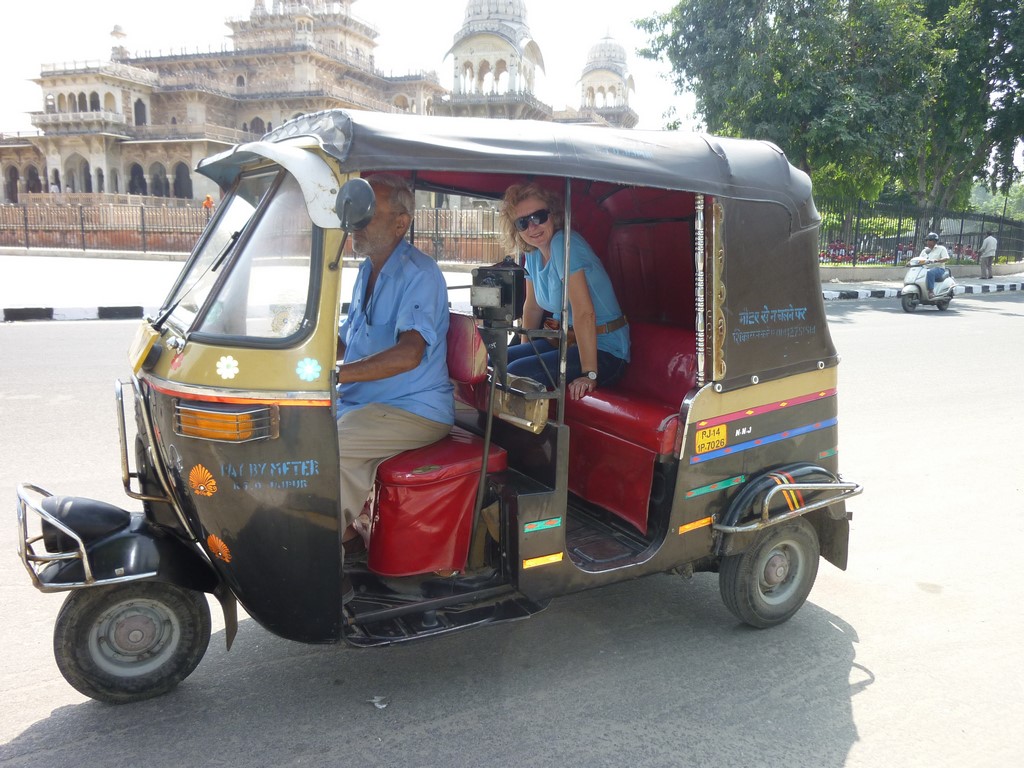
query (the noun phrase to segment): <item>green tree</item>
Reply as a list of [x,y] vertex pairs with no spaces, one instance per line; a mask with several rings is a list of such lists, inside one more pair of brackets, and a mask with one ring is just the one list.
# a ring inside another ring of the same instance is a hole
[[1024,0],[989,0],[985,5],[985,14],[992,28],[992,34],[987,43],[988,54],[986,72],[991,91],[991,103],[992,113],[990,127],[993,143],[991,163],[983,180],[1006,193],[1021,173],[1014,161],[1024,135]]
[[987,189],[975,188],[971,197],[971,204],[973,209],[989,215],[1014,219],[1024,219],[1024,184],[1017,182],[1004,191],[994,194]]
[[[649,36],[649,44],[640,55],[668,60],[678,90],[692,90],[700,112],[710,132],[772,140],[784,148],[794,164],[811,174],[819,192],[876,198],[885,182],[892,181],[922,207],[941,206],[969,193],[973,178],[983,174],[995,149],[994,114],[999,106],[990,97],[995,70],[1004,72],[1008,67],[992,63],[993,50],[1001,45],[1020,58],[1021,41],[1012,42],[1020,16],[1005,13],[1004,0],[681,0],[671,11],[636,22]],[[1018,123],[1002,122],[1005,135],[1011,138]]]

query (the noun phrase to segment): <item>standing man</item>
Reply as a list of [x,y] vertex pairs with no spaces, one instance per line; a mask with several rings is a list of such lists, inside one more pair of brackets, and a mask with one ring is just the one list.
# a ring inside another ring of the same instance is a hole
[[376,211],[368,226],[352,234],[354,253],[365,258],[359,267],[348,314],[339,330],[338,357],[338,424],[341,478],[341,505],[345,550],[351,553],[361,550],[363,541],[351,524],[358,517],[371,490],[379,463],[392,455],[438,441],[447,435],[454,421],[453,389],[447,371],[446,338],[449,321],[446,283],[436,262],[404,239],[414,212],[414,196],[404,180],[391,174],[378,174],[368,179],[376,199]]
[[982,241],[979,253],[979,261],[981,269],[981,279],[991,279],[993,276],[992,266],[997,247],[997,241],[992,230],[987,230],[985,239]]
[[[933,263],[942,264],[949,260],[949,255],[946,247],[938,244],[938,233],[931,232],[926,235],[925,246],[920,255],[929,264]],[[945,271],[943,266],[928,268],[926,279],[929,299],[933,299],[936,280],[943,278]]]

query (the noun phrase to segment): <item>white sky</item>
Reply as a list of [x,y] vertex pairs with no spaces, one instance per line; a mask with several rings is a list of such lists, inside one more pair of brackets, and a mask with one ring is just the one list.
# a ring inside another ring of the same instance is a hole
[[[128,34],[123,43],[131,53],[175,53],[222,48],[228,41],[224,19],[249,16],[254,0],[174,0],[126,3],[121,0],[48,0],[33,11],[29,5],[17,13],[46,15],[19,30],[11,20],[14,9],[6,3],[0,15],[4,20],[4,43],[0,48],[0,132],[34,131],[26,112],[42,110],[42,92],[29,80],[38,77],[43,63],[108,60],[113,41],[109,34],[116,23]],[[663,114],[672,104],[684,119],[693,112],[692,100],[676,95],[662,75],[669,70],[666,64],[639,59],[634,52],[647,41],[632,25],[632,19],[671,9],[675,0],[641,0],[637,3],[602,0],[526,0],[528,26],[544,57],[547,77],[538,84],[538,97],[556,109],[579,105],[579,80],[589,48],[608,33],[626,49],[636,89],[629,102],[640,118],[639,128],[660,128],[664,123]],[[453,80],[451,59],[443,59],[464,19],[466,0],[360,0],[353,4],[353,14],[379,29],[376,65],[386,74],[398,75],[421,70],[436,70],[443,85],[451,88]]]

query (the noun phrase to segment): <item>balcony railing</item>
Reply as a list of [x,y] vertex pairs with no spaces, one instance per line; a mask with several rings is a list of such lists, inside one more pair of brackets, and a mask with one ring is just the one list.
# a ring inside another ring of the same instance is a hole
[[152,71],[120,62],[93,60],[91,61],[78,61],[43,64],[41,68],[41,77],[77,74],[86,74],[107,75],[124,79],[141,84],[156,85],[159,79],[159,75]]
[[47,134],[80,133],[103,131],[116,134],[129,139],[190,140],[207,140],[233,144],[260,138],[258,134],[212,123],[181,123],[137,126],[131,125],[123,114],[99,111],[95,112],[51,113],[31,113],[31,122]]
[[119,135],[126,135],[128,131],[128,122],[124,114],[104,111],[57,113],[43,112],[30,113],[30,119],[33,125],[47,134],[112,133]]
[[251,81],[244,86],[230,85],[211,77],[195,75],[184,75],[163,78],[159,91],[175,91],[194,90],[217,94],[227,98],[261,100],[296,98],[328,98],[378,111],[395,112],[400,111],[388,102],[374,97],[354,88],[322,80],[299,82],[283,79],[268,81]]

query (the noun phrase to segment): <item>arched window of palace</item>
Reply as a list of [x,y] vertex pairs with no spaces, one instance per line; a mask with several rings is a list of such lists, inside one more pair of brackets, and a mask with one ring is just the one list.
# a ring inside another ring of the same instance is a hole
[[494,92],[500,94],[504,94],[508,92],[510,79],[509,75],[507,62],[504,60],[500,60],[495,64],[494,75]]
[[162,163],[154,163],[149,167],[150,187],[150,194],[154,196],[169,197],[171,193],[170,183],[167,177],[166,170]]
[[192,181],[190,175],[189,168],[184,162],[179,162],[174,167],[174,171],[173,194],[175,198],[184,199],[189,199],[193,197]]
[[493,92],[493,73],[489,62],[485,61],[479,63],[477,79],[477,91],[481,93],[488,94]]
[[26,172],[26,191],[32,193],[39,193],[43,191],[43,186],[38,169],[33,165],[29,165]]
[[98,92],[92,91],[89,96],[89,111],[95,112],[99,112],[101,110],[100,101],[100,97]]
[[141,99],[137,99],[134,104],[134,122],[136,126],[142,126],[146,125],[148,121],[146,104]]
[[252,120],[250,128],[252,133],[263,134],[266,132],[265,124],[261,118],[257,117]]
[[4,175],[4,200],[10,203],[18,203],[18,192],[19,172],[16,167],[10,165]]
[[128,194],[141,195],[148,195],[148,190],[147,181],[142,168],[139,164],[133,163],[129,169],[130,178],[128,184]]

